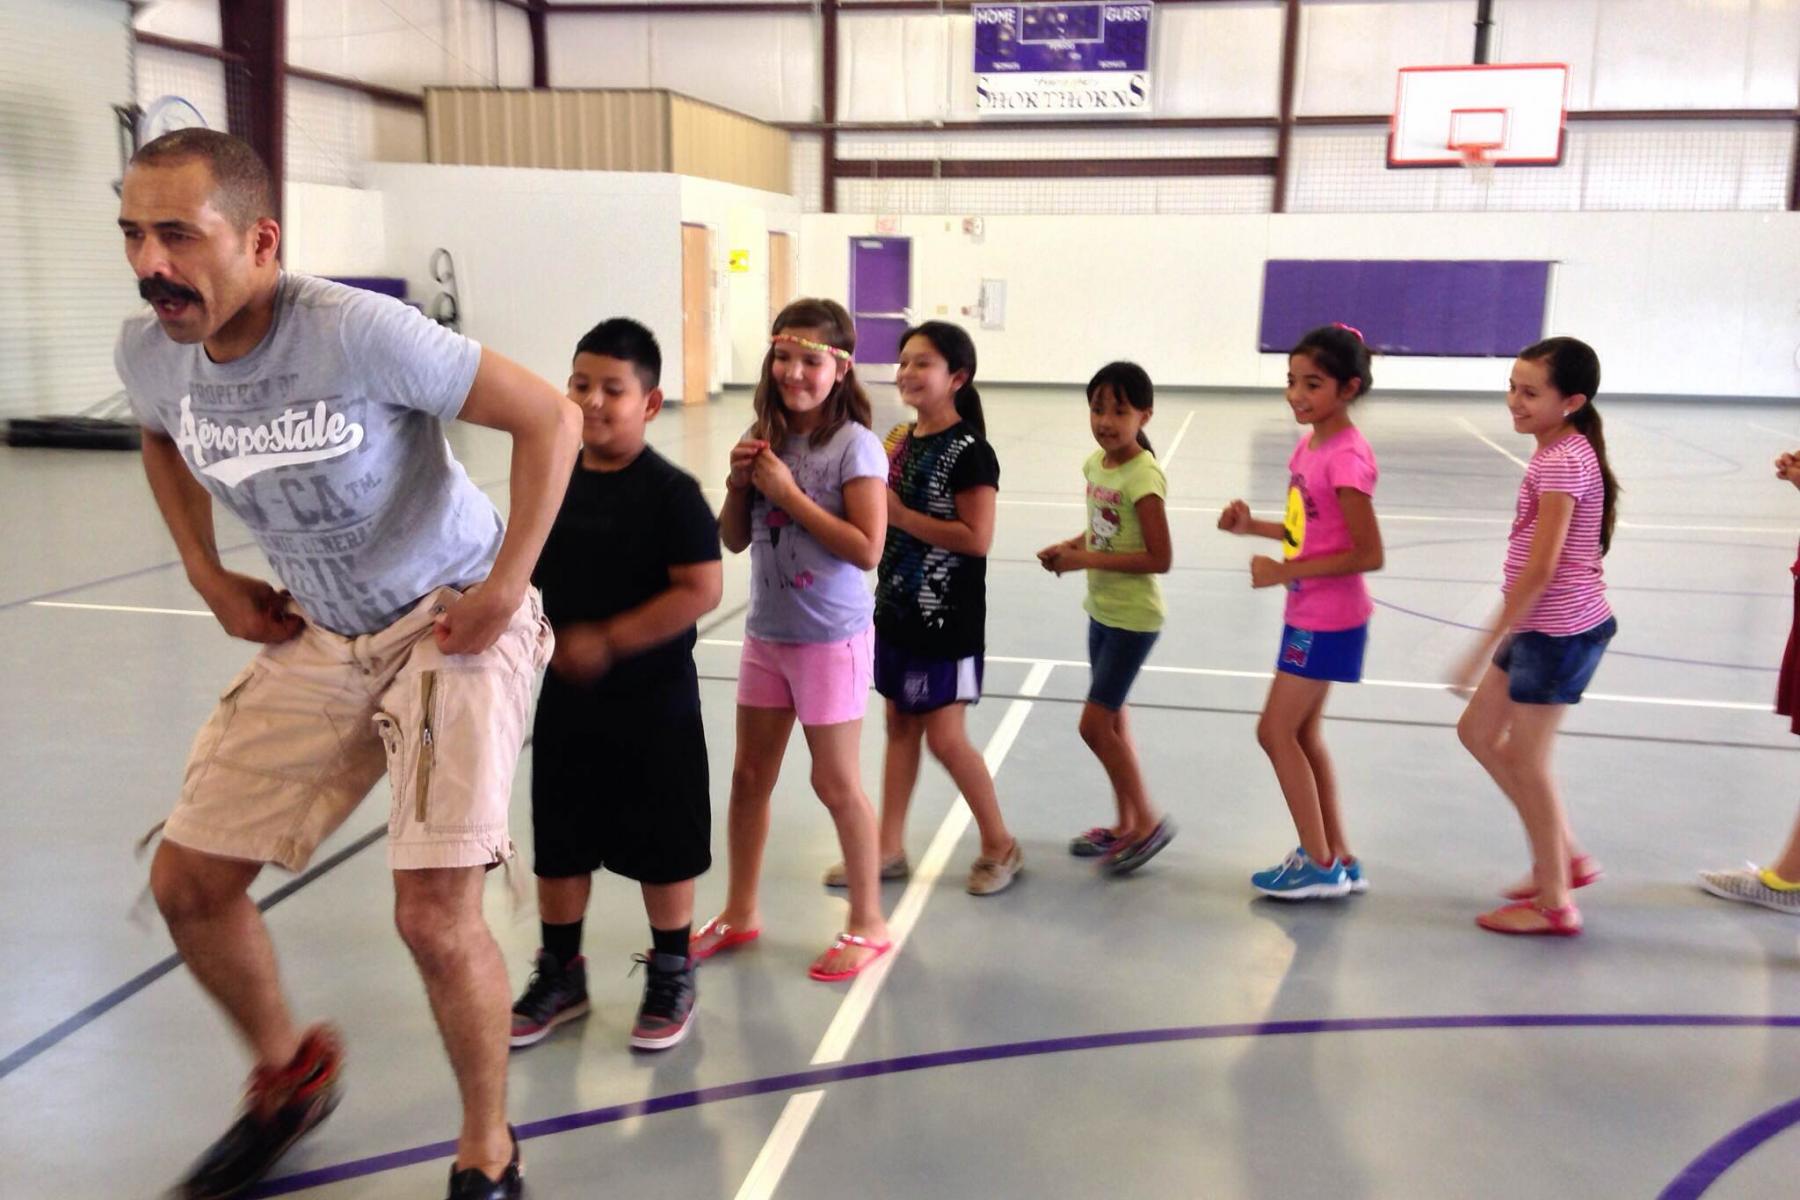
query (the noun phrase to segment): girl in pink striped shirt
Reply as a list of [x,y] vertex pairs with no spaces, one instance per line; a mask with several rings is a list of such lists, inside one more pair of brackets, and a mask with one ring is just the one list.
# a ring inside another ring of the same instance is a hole
[[1478,917],[1480,927],[1499,933],[1574,936],[1583,926],[1571,892],[1600,878],[1601,867],[1581,849],[1570,828],[1549,767],[1554,738],[1568,705],[1578,703],[1617,627],[1605,596],[1601,559],[1610,546],[1619,488],[1607,464],[1601,418],[1593,403],[1601,375],[1596,352],[1577,339],[1555,336],[1521,350],[1511,372],[1507,399],[1516,432],[1533,435],[1537,444],[1519,491],[1504,570],[1504,602],[1491,627],[1455,672],[1453,687],[1472,697],[1458,725],[1459,738],[1517,807],[1534,856],[1532,875],[1504,894],[1512,902]]

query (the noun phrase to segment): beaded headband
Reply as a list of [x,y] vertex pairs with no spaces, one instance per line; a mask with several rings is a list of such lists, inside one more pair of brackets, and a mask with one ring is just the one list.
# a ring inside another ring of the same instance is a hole
[[852,360],[851,352],[827,344],[806,339],[787,333],[776,333],[771,338],[771,344],[782,342],[789,343],[805,349],[829,355],[843,361],[848,362]]

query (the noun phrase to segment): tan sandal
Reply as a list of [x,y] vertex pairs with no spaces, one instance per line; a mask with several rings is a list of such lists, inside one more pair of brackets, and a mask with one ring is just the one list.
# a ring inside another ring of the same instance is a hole
[[[910,879],[910,864],[904,851],[892,858],[882,860],[879,865],[878,876],[880,882],[889,882]],[[835,888],[848,887],[846,867],[842,861],[827,870],[822,878],[824,886]]]

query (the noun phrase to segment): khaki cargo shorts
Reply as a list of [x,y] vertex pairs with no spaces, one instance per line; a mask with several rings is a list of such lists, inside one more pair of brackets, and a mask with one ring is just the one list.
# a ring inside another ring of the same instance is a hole
[[300,637],[264,648],[227,688],[193,744],[179,801],[162,830],[166,839],[199,852],[302,870],[320,844],[345,821],[385,772],[393,790],[388,832],[389,866],[400,870],[499,864],[514,854],[506,825],[514,775],[526,734],[534,680],[550,656],[553,640],[536,589],[530,590],[497,643],[480,655],[445,655],[432,637],[435,615],[460,593],[443,587],[385,630],[350,638],[307,624]]

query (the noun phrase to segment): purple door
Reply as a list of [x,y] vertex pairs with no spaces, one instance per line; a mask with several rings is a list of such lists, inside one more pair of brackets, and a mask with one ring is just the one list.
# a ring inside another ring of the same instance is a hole
[[850,309],[857,329],[857,364],[892,364],[898,361],[898,340],[909,324],[905,309],[910,308],[910,238],[852,238],[851,247]]

